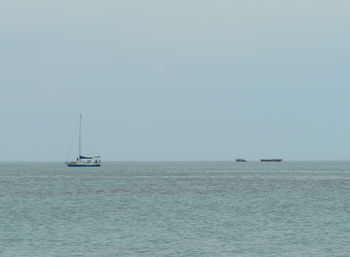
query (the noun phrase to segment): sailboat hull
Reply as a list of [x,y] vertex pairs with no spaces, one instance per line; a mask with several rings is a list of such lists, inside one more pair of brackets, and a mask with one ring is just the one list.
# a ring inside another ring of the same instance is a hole
[[101,167],[101,164],[99,163],[80,163],[74,162],[70,162],[65,164],[69,167]]

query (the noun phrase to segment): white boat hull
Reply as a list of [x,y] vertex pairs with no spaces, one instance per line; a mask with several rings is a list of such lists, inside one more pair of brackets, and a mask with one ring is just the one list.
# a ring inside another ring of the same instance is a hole
[[101,167],[101,163],[91,163],[75,162],[68,162],[65,164],[69,167]]

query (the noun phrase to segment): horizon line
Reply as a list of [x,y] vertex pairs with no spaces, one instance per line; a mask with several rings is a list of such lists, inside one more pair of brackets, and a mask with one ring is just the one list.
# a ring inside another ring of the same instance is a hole
[[[233,159],[234,160],[106,160],[101,162],[235,162],[233,163],[237,162]],[[64,163],[64,161],[50,161],[30,160],[0,160],[0,163]],[[324,161],[350,161],[350,159],[319,159],[299,160],[286,160],[284,158],[282,162],[303,162]],[[261,162],[259,158],[258,160],[254,159],[256,160],[247,160],[247,162]]]

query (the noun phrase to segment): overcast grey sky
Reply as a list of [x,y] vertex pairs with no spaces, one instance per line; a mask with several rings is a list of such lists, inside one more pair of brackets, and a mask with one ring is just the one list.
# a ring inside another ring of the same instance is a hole
[[84,154],[101,154],[105,160],[231,160],[237,157],[252,159],[279,157],[290,160],[350,159],[350,89],[349,84],[350,2],[343,0],[296,0],[292,1],[270,0],[178,0],[174,1],[154,0],[73,0],[1,0],[0,7],[0,78],[1,95],[0,108],[1,120],[0,133],[1,139],[0,160],[64,161],[81,112],[84,116]]

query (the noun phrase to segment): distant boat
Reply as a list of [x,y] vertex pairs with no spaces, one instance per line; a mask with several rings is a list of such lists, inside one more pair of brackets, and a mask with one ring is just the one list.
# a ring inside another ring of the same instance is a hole
[[283,160],[281,159],[262,159],[259,161],[264,162],[280,162]]
[[246,162],[248,161],[242,158],[239,158],[234,161],[239,162]]
[[82,114],[80,114],[79,131],[79,139],[78,146],[79,148],[78,152],[78,156],[76,159],[76,161],[69,161],[71,162],[66,161],[65,164],[69,167],[100,167],[101,165],[101,163],[100,156],[89,157],[87,156],[82,156],[81,153],[82,146],[81,145],[81,130],[82,118]]

